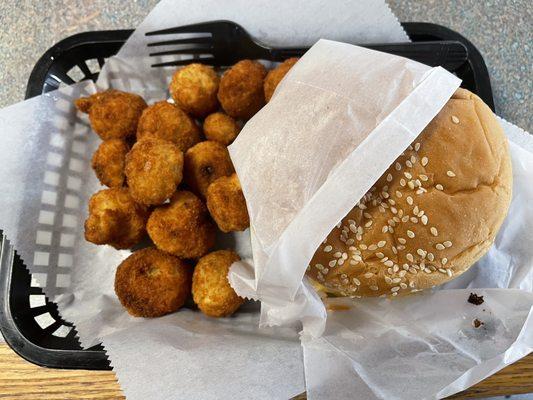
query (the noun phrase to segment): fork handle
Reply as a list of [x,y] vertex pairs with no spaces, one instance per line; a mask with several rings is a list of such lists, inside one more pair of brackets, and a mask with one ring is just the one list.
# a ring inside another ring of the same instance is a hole
[[[465,46],[461,43],[457,41],[430,41],[426,42],[399,43],[387,44],[362,44],[361,46],[366,48],[404,57],[423,63],[430,66],[441,66],[450,70],[455,70],[467,61],[468,57],[468,52]],[[274,61],[282,61],[288,58],[301,56],[309,49],[303,48],[280,48],[278,49],[271,49],[271,56]]]

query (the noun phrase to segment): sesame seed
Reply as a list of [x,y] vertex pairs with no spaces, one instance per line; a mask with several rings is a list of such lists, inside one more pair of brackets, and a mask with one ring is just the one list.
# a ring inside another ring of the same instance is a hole
[[352,259],[352,260],[349,261],[349,264],[352,265],[357,265],[358,263],[358,262]]
[[451,177],[455,177],[456,176],[454,172],[450,170],[447,171],[447,176]]
[[389,226],[388,225],[388,230],[390,233],[394,233],[394,231],[393,227]]
[[438,271],[444,274],[448,273],[446,271],[446,269],[440,268],[439,268]]
[[405,248],[406,247],[402,245],[398,245],[397,248],[399,250],[404,250]]
[[363,210],[367,209],[366,205],[362,204],[361,202],[360,204],[359,202],[358,207]]
[[352,278],[353,283],[357,285],[358,286],[362,283],[356,278]]
[[418,219],[415,217],[410,217],[411,222],[416,223],[418,223]]
[[423,181],[428,181],[428,179],[429,179],[427,175],[422,174],[418,176],[420,177],[419,178]]
[[388,192],[382,192],[381,194],[384,199],[390,198],[389,197],[389,196]]
[[413,203],[413,198],[411,196],[407,196],[406,200],[409,205],[412,205]]
[[408,186],[410,189],[414,189],[415,187],[414,183],[412,180],[408,182]]
[[418,189],[415,193],[418,195],[420,195],[424,193],[426,191],[422,188]]
[[388,208],[389,207],[388,204],[384,203],[386,202],[381,202],[380,205],[385,208]]
[[445,248],[445,246],[443,244],[439,243],[438,242],[435,246],[437,250],[444,250]]
[[428,217],[426,215],[422,215],[421,220],[421,222],[424,224],[422,225],[427,225],[428,221]]
[[409,230],[407,230],[407,235],[409,238],[413,238],[415,237],[415,233],[413,231]]
[[369,247],[368,245],[368,250],[373,251],[377,249],[377,245],[373,244],[372,243]]
[[380,252],[377,252],[376,255],[378,258],[383,258],[384,256],[384,254]]
[[400,287],[398,286],[394,286],[396,287],[392,287],[391,290],[390,288],[391,292],[396,292],[400,290]]
[[392,267],[394,264],[392,260],[388,260],[383,264],[388,267]]
[[323,268],[321,272],[324,274],[327,274],[329,271],[329,269],[327,268]]
[[328,245],[324,247],[324,252],[329,252],[334,248],[330,245]]
[[395,295],[396,297],[398,293],[397,292],[393,292],[392,294],[393,298]]
[[400,184],[403,188],[404,187],[406,186],[406,182],[405,179],[401,178],[400,180]]
[[434,254],[430,252],[430,253],[427,254],[427,256],[428,260],[432,262],[433,260],[434,262]]
[[393,199],[389,198],[387,201],[392,205],[395,205],[396,203]]
[[397,248],[394,246],[392,246],[392,252],[395,254],[399,253],[398,252]]
[[415,287],[415,282],[414,281],[410,281],[409,283],[409,287],[411,287],[411,288]]
[[367,221],[369,222],[365,223],[365,227],[367,228],[371,226],[373,223],[373,221]]
[[388,268],[387,271],[388,274],[391,275],[393,274],[393,272],[392,268]]
[[438,232],[436,228],[435,227],[431,227],[430,230],[431,234],[436,237],[437,235],[438,237]]
[[365,218],[370,218],[368,219],[372,218],[372,215],[369,213],[367,212],[364,212],[363,214]]
[[425,167],[428,163],[429,161],[427,157],[422,157],[421,162],[422,166],[424,166]]
[[338,260],[338,265],[341,266],[344,264],[345,260],[341,258],[341,259]]
[[385,212],[385,208],[384,207],[380,205],[379,207],[379,211],[382,213],[384,213]]
[[397,239],[399,243],[404,244],[406,243],[406,239],[405,239],[401,237],[400,237]]
[[368,279],[374,276],[374,274],[370,272],[368,272],[364,274],[364,277]]
[[447,264],[448,260],[447,258],[442,258],[441,261],[442,264],[445,265]]
[[399,266],[396,264],[394,264],[393,268],[393,272],[396,273],[399,271]]
[[388,173],[387,177],[386,178],[387,182],[391,182],[393,178],[392,175],[393,174]]
[[412,267],[410,267],[409,270],[409,272],[413,274],[417,274],[418,273],[417,269],[416,269]]
[[363,233],[363,229],[360,225],[357,229],[357,231],[360,235],[361,234]]
[[392,213],[395,214],[397,213],[397,209],[394,207],[392,207],[390,208]]
[[372,285],[374,286],[369,286],[369,289],[373,291],[377,291],[379,290],[378,286],[376,286]]
[[411,155],[410,160],[412,164],[415,164],[416,162],[416,157],[413,155]]
[[409,216],[407,215],[403,217],[402,217],[401,221],[405,223],[406,222],[409,220]]
[[417,249],[417,254],[418,254],[424,258],[426,257],[427,253],[427,252],[422,249],[418,248],[420,249]]
[[317,263],[315,266],[315,268],[320,269],[318,270],[322,270],[324,268],[322,264]]
[[454,115],[453,116],[452,114],[451,119],[454,124],[459,124],[460,121],[458,117]]
[[412,162],[409,160],[408,159],[405,163],[407,167],[408,167],[412,168],[413,166]]
[[362,261],[362,257],[360,255],[356,254],[351,257],[356,261]]
[[415,182],[416,186],[421,187],[422,185],[421,181],[418,179],[416,179]]
[[397,277],[399,278],[396,278],[392,279],[392,282],[396,284],[396,283],[400,283],[401,282],[401,278]]
[[351,238],[347,240],[346,243],[347,245],[351,245],[354,244],[355,240],[352,238]]
[[367,249],[367,245],[363,244],[360,244],[359,247],[360,249],[365,250]]
[[417,142],[414,147],[415,152],[416,151],[419,151],[421,145],[419,145],[421,144]]
[[406,275],[407,271],[405,270],[401,270],[403,271],[399,271],[398,275],[402,278]]
[[398,171],[402,170],[401,169],[401,164],[398,162],[396,162],[395,165],[395,169]]
[[438,190],[442,191],[444,189],[442,184],[438,184],[434,186],[436,187],[435,188]]
[[382,233],[386,233],[388,231],[388,227],[386,224],[384,227],[383,225],[382,232]]
[[377,246],[381,248],[384,247],[386,245],[386,241],[382,240],[383,241],[379,241],[377,245],[379,245]]
[[335,252],[333,255],[334,257],[339,258],[343,255],[342,254],[341,252]]
[[412,175],[408,172],[404,172],[404,176],[408,179],[412,179]]
[[452,246],[452,242],[450,241],[447,241],[443,242],[443,245],[447,248],[451,247]]
[[432,272],[429,268],[425,268],[423,271],[428,274],[431,274]]
[[332,268],[336,266],[337,262],[337,260],[332,260],[328,263],[329,267],[331,267]]
[[387,284],[392,284],[392,279],[390,277],[386,276],[385,277],[384,279]]
[[342,258],[346,260],[348,257],[347,253],[343,252],[345,253],[342,253]]
[[400,287],[403,289],[407,289],[407,284],[406,284],[402,282],[401,284],[400,282]]
[[408,261],[413,262],[414,262],[414,258],[412,254],[411,253],[407,253],[406,257]]
[[350,225],[349,229],[354,233],[358,232],[357,231],[357,227],[354,225]]

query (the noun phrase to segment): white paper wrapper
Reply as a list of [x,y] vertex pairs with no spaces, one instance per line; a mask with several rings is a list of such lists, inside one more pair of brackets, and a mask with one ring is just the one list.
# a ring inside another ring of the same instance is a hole
[[[533,302],[533,238],[529,233],[533,227],[533,194],[530,183],[533,179],[533,154],[529,152],[533,138],[501,119],[510,141],[514,180],[513,198],[509,213],[491,250],[465,274],[434,291],[394,301],[379,299],[358,300],[344,299],[329,300],[334,305],[348,307],[347,311],[328,313],[311,286],[302,277],[315,250],[322,240],[423,128],[412,122],[432,118],[455,89],[453,78],[440,77],[436,84],[430,71],[411,69],[409,63],[399,68],[392,59],[385,63],[369,51],[338,43],[320,41],[291,70],[268,105],[248,123],[229,150],[242,183],[250,213],[254,259],[253,266],[246,262],[234,263],[229,279],[237,292],[262,301],[262,324],[275,326],[302,321],[305,371],[309,399],[335,398],[396,399],[440,398],[463,390],[529,353],[533,347],[533,325],[531,313]],[[487,299],[482,307],[476,307],[466,301],[472,287]],[[381,92],[376,82],[395,89],[395,102],[380,97]],[[485,324],[477,330],[472,324],[475,317]],[[364,78],[373,73],[372,85],[365,87]],[[381,66],[366,74],[366,63]],[[395,118],[409,115],[409,120],[394,124]],[[406,70],[410,72],[408,82],[402,81]],[[364,82],[358,87],[358,76]],[[508,288],[483,290],[477,288]],[[436,103],[427,102],[430,96]],[[380,143],[380,134],[386,141]]]
[[[0,129],[3,134],[1,153],[5,164],[0,173],[0,226],[47,295],[58,303],[62,316],[76,324],[82,344],[87,347],[102,339],[125,394],[131,399],[161,398],[236,399],[289,398],[305,390],[302,350],[295,327],[259,328],[258,303],[248,305],[232,319],[213,320],[187,310],[156,320],[134,319],[123,310],[113,292],[114,269],[130,253],[84,242],[82,229],[88,198],[100,187],[90,168],[90,157],[100,140],[91,132],[86,119],[73,109],[72,100],[95,91],[94,84],[82,83],[0,110]],[[212,19],[230,19],[240,23],[256,37],[272,45],[309,45],[322,37],[356,43],[406,41],[405,34],[385,3],[366,0],[355,3],[308,1],[305,8],[280,0],[254,2],[254,8],[243,0],[216,1],[161,1],[116,57],[107,62],[98,82],[98,86],[137,91],[150,101],[163,99],[171,70],[150,69],[144,32]],[[279,326],[301,319],[309,332],[321,332],[327,314],[312,287],[289,276],[288,286],[282,285],[278,303],[263,304],[262,321]],[[363,356],[350,355],[353,359],[333,360],[326,368],[343,372],[336,377],[347,385],[358,383],[370,385],[369,393],[388,393],[390,387],[370,375],[359,376],[355,372],[372,370],[373,365]],[[410,62],[405,81],[417,87],[398,86],[400,94],[387,88],[381,121],[403,104],[402,100],[430,82],[435,84],[441,74]],[[513,287],[531,291],[530,257],[528,247],[523,247],[510,275],[494,275],[494,287]],[[491,303],[500,316],[506,307],[513,311],[500,322],[509,327],[496,348],[502,349],[517,336],[521,318],[525,320],[527,304],[515,307],[504,290],[505,295]],[[322,357],[323,348],[320,340],[304,342],[306,381],[311,396],[320,397],[326,385],[313,360]],[[512,356],[488,365],[480,361],[476,373],[463,373],[456,384],[447,388],[449,392],[471,385],[482,375],[491,373],[522,354],[515,345]],[[517,235],[528,227],[522,221],[531,221],[531,191],[515,199],[516,209],[521,210],[520,221],[509,220],[504,230]],[[243,257],[252,258],[247,233],[222,237],[221,242],[232,242]],[[349,332],[329,324],[323,336],[338,348],[348,348],[352,343],[340,340]],[[397,117],[412,139],[430,113],[422,112],[419,119]],[[343,164],[322,163],[323,172],[311,188],[316,191],[335,177],[330,170]],[[257,284],[255,271],[243,269],[238,276],[243,287],[255,291]],[[501,240],[506,246],[491,267],[502,268],[515,250],[513,243]],[[408,143],[410,138],[389,143],[379,149],[390,159],[396,156],[388,148]],[[531,156],[524,150],[513,151],[514,162],[527,164]],[[360,142],[365,130],[350,146],[367,146],[371,155],[378,143],[369,141]],[[427,106],[438,110],[437,102],[447,97],[439,91]],[[350,149],[331,142],[330,149],[344,151],[343,157],[349,158]],[[531,343],[531,331],[524,328],[520,343]],[[322,93],[316,104],[318,110],[332,98]],[[370,180],[379,174],[379,165],[362,178]],[[349,370],[342,365],[353,365],[361,360],[363,369]],[[347,124],[362,115],[348,113],[344,115]],[[328,396],[341,397],[343,388],[337,386]],[[293,213],[307,203],[300,200],[291,205]],[[283,225],[278,225],[269,238],[272,244]],[[473,282],[482,287],[486,280],[473,278],[461,287]],[[260,293],[272,296],[271,288],[265,285]],[[523,181],[530,178],[531,170],[521,171]],[[422,338],[430,337],[431,331],[418,331]],[[255,254],[257,266],[263,261],[261,254]],[[395,326],[383,326],[396,334]],[[410,312],[410,318],[417,318],[417,312]],[[336,140],[345,140],[347,136],[337,136]],[[481,361],[485,355],[473,354]],[[342,205],[335,212],[340,217]],[[314,121],[322,121],[317,113]],[[310,190],[304,198],[310,200]]]

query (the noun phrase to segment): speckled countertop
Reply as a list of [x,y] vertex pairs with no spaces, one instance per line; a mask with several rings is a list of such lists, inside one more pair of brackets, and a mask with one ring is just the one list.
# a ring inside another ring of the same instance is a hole
[[[433,22],[452,28],[471,40],[483,54],[491,76],[497,112],[501,116],[529,131],[533,128],[531,118],[533,85],[531,81],[533,21],[533,8],[530,0],[389,0],[390,6],[401,21]],[[131,28],[136,26],[158,1],[154,0],[125,1],[121,0],[45,0],[35,1],[1,0],[0,8],[0,107],[22,100],[24,95],[27,79],[36,61],[48,48],[61,39],[78,32],[90,30]]]

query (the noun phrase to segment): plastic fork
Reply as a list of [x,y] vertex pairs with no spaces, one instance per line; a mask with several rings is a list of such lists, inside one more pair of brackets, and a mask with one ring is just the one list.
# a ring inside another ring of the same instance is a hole
[[[215,66],[229,66],[243,59],[261,59],[273,61],[282,61],[288,58],[302,56],[309,48],[270,48],[254,40],[243,27],[233,22],[220,20],[165,29],[146,33],[147,36],[176,35],[173,39],[148,43],[148,47],[173,46],[174,49],[159,51],[150,53],[150,57],[159,57],[176,55],[180,58],[172,61],[154,63],[151,67],[163,67],[184,65],[193,62],[198,62]],[[360,44],[363,47],[405,57],[432,66],[441,66],[451,71],[455,70],[467,61],[468,55],[467,49],[462,43],[455,41],[428,41],[424,42],[381,44]]]

